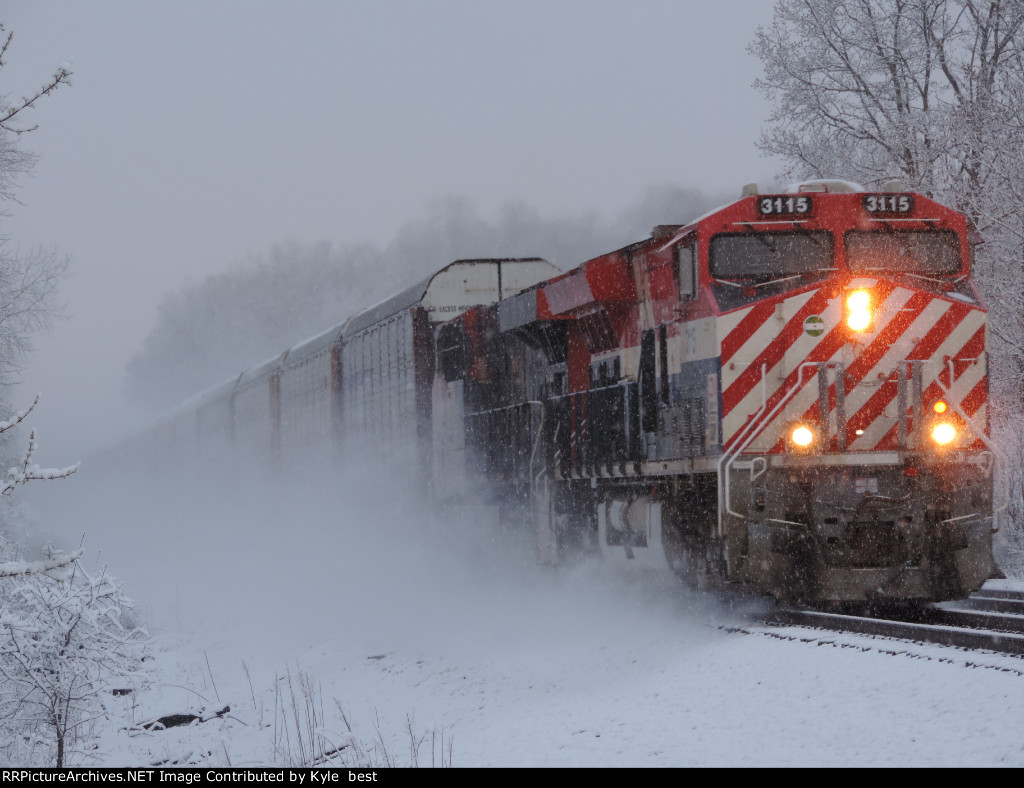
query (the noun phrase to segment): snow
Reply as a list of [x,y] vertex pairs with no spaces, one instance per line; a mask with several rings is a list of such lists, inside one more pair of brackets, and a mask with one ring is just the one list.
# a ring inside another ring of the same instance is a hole
[[784,193],[816,192],[820,191],[836,193],[862,193],[868,190],[862,185],[846,179],[833,178],[829,179],[814,179],[791,183],[784,188]]
[[63,555],[45,560],[37,561],[14,561],[0,562],[0,578],[21,575],[27,575],[47,572],[64,567],[81,557],[84,552],[82,548],[67,555]]
[[[111,699],[108,717],[95,730],[97,750],[76,749],[72,762],[79,765],[279,765],[297,761],[300,745],[292,719],[314,706],[323,741],[342,742],[348,734],[337,703],[373,765],[536,766],[1024,766],[1024,746],[1015,723],[1024,716],[1024,660],[1010,656],[757,623],[766,601],[689,592],[668,578],[614,568],[595,559],[555,568],[537,566],[528,536],[496,524],[493,509],[478,505],[432,514],[389,475],[366,468],[340,475],[238,487],[190,480],[178,496],[141,484],[83,485],[84,472],[37,503],[47,522],[72,519],[138,602],[154,637],[153,681],[148,690]],[[140,724],[176,712],[212,718],[165,730],[143,730]],[[421,743],[415,758],[410,749],[410,728]]]

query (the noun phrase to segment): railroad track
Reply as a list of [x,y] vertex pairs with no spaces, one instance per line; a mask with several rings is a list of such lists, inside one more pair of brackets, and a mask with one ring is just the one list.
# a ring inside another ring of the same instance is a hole
[[767,624],[777,626],[799,626],[880,637],[887,637],[975,650],[986,650],[1003,654],[1024,655],[1024,592],[1004,590],[983,590],[967,599],[929,605],[915,609],[870,615],[853,615],[800,608],[779,607],[764,618]]

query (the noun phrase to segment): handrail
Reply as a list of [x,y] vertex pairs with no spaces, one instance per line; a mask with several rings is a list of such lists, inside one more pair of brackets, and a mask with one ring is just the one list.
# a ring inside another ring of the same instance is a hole
[[546,409],[543,401],[529,400],[506,406],[471,412],[466,414],[466,418],[521,408],[525,406],[540,406],[540,421],[532,444],[530,457],[528,465],[528,473],[530,481],[530,489],[531,497],[534,493],[534,487],[537,480],[534,476],[533,469],[534,462],[541,439],[546,416]]
[[[717,467],[719,504],[718,509],[718,535],[720,539],[724,536],[723,509],[731,512],[731,505],[728,485],[724,483],[727,479],[728,469],[722,467],[730,453],[723,445],[723,452]],[[766,378],[767,370],[766,364],[761,365],[761,382],[762,404],[737,437],[734,446],[752,429],[767,408]]]
[[546,410],[542,401],[526,401],[524,404],[540,406],[541,416],[537,432],[535,436],[528,466],[528,471],[530,478],[531,490],[530,488],[531,500],[534,493],[534,485],[535,481],[533,473],[533,464],[540,441],[544,426]]
[[1002,484],[1002,503],[992,511],[997,523],[996,530],[998,529],[998,517],[1008,506],[1010,497],[1009,483],[1006,477],[1005,469],[1008,465],[1005,454],[999,449],[995,445],[985,433],[966,413],[962,407],[952,395],[951,389],[955,381],[954,359],[950,357],[947,361],[949,372],[949,380],[950,384],[948,387],[941,382],[939,374],[935,379],[936,384],[942,389],[946,396],[946,400],[984,444],[995,458],[993,465],[997,463],[1002,465],[1001,473],[996,473],[994,466],[992,470],[993,480],[999,478]]
[[[816,369],[821,365],[829,362],[803,362],[798,368],[798,378],[792,387],[765,417],[761,418],[767,407],[766,382],[767,366],[762,364],[761,386],[762,390],[762,405],[737,437],[731,450],[724,450],[717,467],[719,493],[718,532],[719,538],[724,538],[724,515],[729,514],[733,516],[743,518],[742,514],[731,509],[731,495],[728,482],[728,474],[737,457],[759,436],[760,432],[804,385],[803,376],[805,368],[812,367]],[[755,426],[761,429],[755,430]]]

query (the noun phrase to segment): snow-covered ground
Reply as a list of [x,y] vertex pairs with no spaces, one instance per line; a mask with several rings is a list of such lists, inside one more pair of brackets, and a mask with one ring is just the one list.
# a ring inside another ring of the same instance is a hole
[[[62,541],[76,546],[85,531],[85,547],[122,579],[150,624],[155,661],[151,688],[110,700],[110,717],[96,725],[96,749],[77,749],[72,763],[113,766],[154,764],[249,765],[287,764],[349,742],[332,763],[340,765],[358,746],[375,765],[532,766],[953,766],[1024,765],[1024,659],[864,637],[768,629],[753,622],[761,603],[686,592],[668,579],[626,574],[596,562],[555,569],[536,566],[527,538],[496,528],[487,509],[432,515],[399,493],[394,479],[367,472],[356,481],[277,482],[215,496],[195,485],[177,486],[171,496],[135,485],[113,488],[89,482],[85,472],[36,502],[44,523],[56,526]],[[162,731],[130,728],[173,712],[209,717],[230,705],[225,715]]]

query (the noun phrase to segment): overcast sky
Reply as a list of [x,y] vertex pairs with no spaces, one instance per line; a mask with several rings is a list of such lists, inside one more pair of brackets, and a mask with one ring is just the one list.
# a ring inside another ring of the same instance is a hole
[[[739,195],[742,183],[769,180],[778,168],[754,147],[769,108],[751,86],[760,64],[745,51],[757,25],[769,23],[772,4],[763,0],[307,0],[293,3],[264,0],[5,0],[0,19],[16,35],[0,75],[0,93],[15,97],[38,88],[61,62],[72,61],[73,85],[45,100],[31,118],[40,126],[24,143],[41,157],[34,177],[19,190],[22,204],[0,228],[19,246],[50,245],[73,258],[72,274],[63,291],[73,317],[37,342],[37,351],[24,377],[26,391],[44,393],[34,424],[41,430],[41,463],[60,464],[88,455],[110,425],[116,433],[128,409],[122,397],[124,364],[148,333],[161,294],[243,261],[280,241],[385,242],[433,198],[465,195],[488,212],[511,200],[523,200],[554,216],[597,211],[610,217],[638,200],[650,185],[674,184]],[[657,217],[660,223],[692,217]]]

